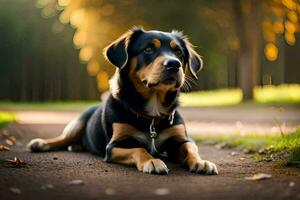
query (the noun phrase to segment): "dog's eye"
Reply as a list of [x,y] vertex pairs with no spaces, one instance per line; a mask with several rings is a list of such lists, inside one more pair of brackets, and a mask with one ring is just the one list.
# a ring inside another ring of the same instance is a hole
[[144,53],[148,54],[152,54],[154,51],[154,47],[153,46],[149,46],[144,49]]
[[176,49],[175,50],[175,55],[180,58],[184,55],[183,54],[182,51],[178,48]]

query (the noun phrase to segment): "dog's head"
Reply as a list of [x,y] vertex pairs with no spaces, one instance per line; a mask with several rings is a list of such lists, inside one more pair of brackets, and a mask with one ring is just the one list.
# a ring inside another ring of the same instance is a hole
[[202,61],[199,55],[194,50],[187,38],[180,32],[174,31],[170,32],[152,31],[145,31],[140,28],[134,28],[123,35],[104,49],[104,54],[107,59],[121,71],[125,70],[138,91],[146,93],[149,91],[166,91],[179,89],[183,85],[185,78],[185,74],[189,73],[197,79],[197,73],[202,67]]

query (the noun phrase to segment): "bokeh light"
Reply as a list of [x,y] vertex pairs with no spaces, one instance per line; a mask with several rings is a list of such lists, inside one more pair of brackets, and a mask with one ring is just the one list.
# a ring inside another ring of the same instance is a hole
[[267,59],[270,61],[275,61],[277,59],[278,55],[278,48],[272,43],[268,43],[265,47],[264,51]]

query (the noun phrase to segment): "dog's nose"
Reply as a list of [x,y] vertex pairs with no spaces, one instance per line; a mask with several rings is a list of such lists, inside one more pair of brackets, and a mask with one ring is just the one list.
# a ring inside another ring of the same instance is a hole
[[181,64],[178,60],[174,59],[169,59],[164,62],[164,66],[166,69],[166,70],[174,72],[178,72],[180,67],[181,67]]

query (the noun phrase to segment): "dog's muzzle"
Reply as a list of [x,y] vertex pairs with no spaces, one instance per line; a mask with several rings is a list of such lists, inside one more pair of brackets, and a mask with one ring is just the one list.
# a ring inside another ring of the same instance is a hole
[[163,67],[164,67],[163,74],[162,83],[168,84],[172,84],[176,82],[176,85],[179,84],[180,80],[180,76],[179,71],[181,67],[182,69],[182,63],[177,59],[171,58],[164,60]]

